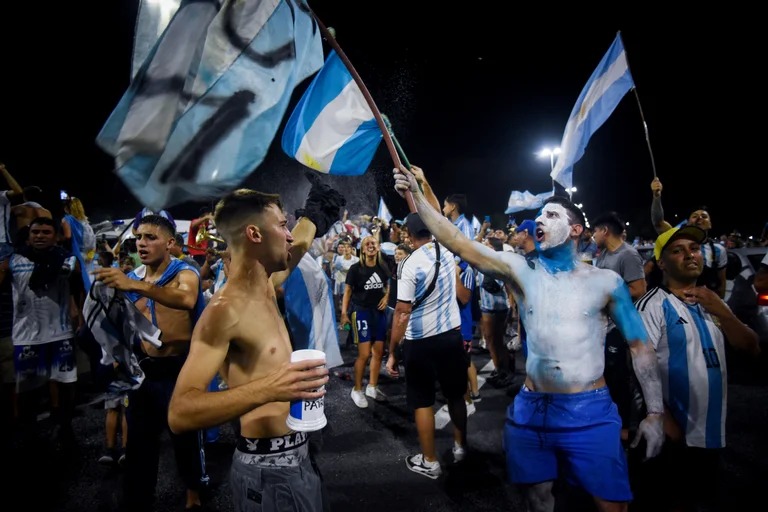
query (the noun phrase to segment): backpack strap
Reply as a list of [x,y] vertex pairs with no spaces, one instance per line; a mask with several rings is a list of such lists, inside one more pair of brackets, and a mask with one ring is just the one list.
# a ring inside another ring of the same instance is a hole
[[434,274],[432,280],[422,296],[415,300],[412,305],[411,311],[415,310],[416,308],[420,306],[427,297],[430,296],[434,289],[439,272],[440,266],[440,245],[437,241],[433,239],[433,243],[435,244],[435,267]]

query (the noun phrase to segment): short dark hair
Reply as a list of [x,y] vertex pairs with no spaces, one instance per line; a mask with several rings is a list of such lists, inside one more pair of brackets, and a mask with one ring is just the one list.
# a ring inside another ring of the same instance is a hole
[[29,224],[30,227],[35,224],[40,225],[45,225],[50,226],[54,228],[54,232],[58,232],[58,226],[51,217],[46,217],[40,216],[33,219]]
[[605,226],[610,233],[616,236],[620,236],[625,230],[625,224],[616,211],[608,211],[610,212],[605,212],[597,216],[592,222],[592,226],[596,228],[597,227]]
[[174,225],[166,218],[162,216],[155,214],[150,214],[152,215],[147,215],[141,218],[137,224],[137,228],[142,225],[146,224],[159,227],[167,232],[171,238],[175,238],[176,232]]
[[446,199],[446,201],[453,204],[457,206],[459,213],[464,214],[467,210],[467,199],[465,194],[450,194]]
[[184,238],[183,234],[179,233],[176,233],[175,237],[175,241],[178,246],[183,247],[184,243]]
[[235,234],[240,228],[244,227],[250,218],[254,215],[262,213],[269,206],[274,205],[282,211],[283,207],[279,194],[269,194],[250,189],[238,189],[223,197],[216,205],[214,216],[214,223],[219,234],[230,244],[236,239]]
[[551,196],[544,201],[544,205],[552,203],[562,205],[569,213],[569,222],[571,225],[578,224],[584,227],[586,223],[583,212],[577,207],[569,199],[562,196]]

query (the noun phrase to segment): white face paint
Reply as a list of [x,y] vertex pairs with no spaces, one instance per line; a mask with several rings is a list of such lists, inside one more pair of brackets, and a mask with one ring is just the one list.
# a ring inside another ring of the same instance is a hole
[[547,250],[560,245],[568,241],[570,233],[570,228],[567,211],[562,205],[554,203],[549,203],[543,207],[539,216],[535,219],[537,226],[543,230],[543,235],[541,239],[537,239],[539,243],[540,250]]

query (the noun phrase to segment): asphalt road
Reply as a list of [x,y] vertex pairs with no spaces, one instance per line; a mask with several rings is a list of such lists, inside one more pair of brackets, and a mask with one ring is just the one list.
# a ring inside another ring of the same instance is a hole
[[[383,370],[379,386],[391,398],[385,403],[370,402],[369,409],[357,409],[349,396],[351,380],[334,376],[328,385],[325,406],[329,425],[312,439],[334,511],[389,512],[423,510],[438,512],[524,510],[519,490],[507,483],[501,440],[501,432],[507,406],[511,400],[504,389],[496,389],[487,384],[481,387],[482,402],[477,403],[477,412],[469,418],[469,453],[466,461],[459,465],[451,464],[451,424],[438,412],[438,448],[445,476],[434,481],[411,472],[405,466],[405,457],[418,451],[418,441],[411,413],[406,406],[404,381],[390,379]],[[82,380],[81,404],[74,424],[78,445],[71,454],[57,452],[44,445],[35,452],[4,454],[0,459],[4,468],[0,506],[1,511],[43,511],[90,512],[115,510],[120,496],[121,470],[97,463],[104,439],[104,411],[97,392],[88,388],[87,374]],[[751,509],[751,503],[759,503],[768,473],[768,386],[733,382],[729,388],[728,445],[725,455],[727,471],[726,487],[735,511]],[[212,488],[206,502],[206,510],[229,511],[231,507],[227,476],[235,439],[230,425],[224,425],[218,441],[207,445],[206,454]],[[169,441],[166,436],[162,441],[160,476],[157,489],[157,511],[183,511],[184,491],[176,472]],[[572,496],[558,505],[557,510],[589,510],[589,506]],[[481,381],[490,370],[488,353],[478,352],[473,358],[481,371]],[[344,377],[350,375],[355,349],[344,349],[346,365],[336,370]],[[523,379],[522,361],[518,360],[518,383]],[[49,421],[42,418],[41,425],[46,429]]]

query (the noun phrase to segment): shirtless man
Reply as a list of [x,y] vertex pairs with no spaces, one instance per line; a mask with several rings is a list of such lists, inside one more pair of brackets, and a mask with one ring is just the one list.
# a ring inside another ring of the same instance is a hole
[[11,211],[16,219],[16,225],[18,229],[27,228],[33,219],[40,217],[52,218],[51,212],[40,204],[37,200],[42,198],[42,190],[36,186],[28,186],[23,189],[23,195],[25,202],[11,207]]
[[[261,503],[262,510],[281,510],[280,502],[275,502],[275,494],[287,485],[292,489],[297,511],[322,510],[323,494],[321,479],[309,460],[306,432],[292,432],[286,424],[291,399],[319,399],[326,393],[321,389],[328,380],[322,359],[289,364],[292,349],[286,326],[278,309],[272,275],[288,268],[293,237],[288,229],[279,196],[241,189],[223,198],[216,207],[215,222],[219,233],[227,242],[232,257],[227,283],[209,302],[194,333],[188,361],[179,376],[169,411],[169,424],[175,432],[208,427],[239,418],[240,434],[231,469],[231,485],[235,510],[252,510],[256,503]],[[228,389],[212,393],[207,391],[208,384],[218,371],[227,383]]]
[[547,200],[536,219],[535,243],[539,259],[528,259],[516,253],[497,251],[469,239],[428,204],[410,172],[403,168],[394,170],[395,188],[401,195],[411,189],[418,213],[438,241],[482,273],[504,280],[512,289],[527,336],[526,380],[508,412],[504,433],[509,479],[523,487],[530,511],[553,511],[552,483],[561,473],[591,494],[600,511],[626,511],[632,496],[629,485],[626,461],[620,438],[621,421],[604,381],[604,342],[608,315],[612,318],[628,342],[635,370],[646,401],[648,415],[640,424],[633,446],[645,438],[647,458],[657,455],[663,442],[662,420],[663,406],[659,367],[641,320],[632,303],[627,287],[616,273],[578,262],[572,238],[580,234],[584,224],[583,214],[567,198],[553,197]]
[[[128,274],[117,268],[99,268],[94,273],[96,279],[113,288],[126,292],[126,296],[135,303],[137,308],[162,331],[160,348],[144,340],[141,347],[134,348],[145,377],[140,387],[129,392],[129,404],[127,418],[129,435],[126,451],[123,509],[127,511],[140,510],[151,510],[157,480],[159,456],[159,437],[168,427],[167,411],[174,386],[188,351],[193,328],[205,305],[198,273],[192,266],[172,257],[170,251],[175,242],[175,228],[167,218],[153,214],[141,218],[135,231],[138,253],[143,265]],[[186,509],[201,505],[200,492],[208,483],[199,431],[171,434],[178,469],[186,487]]]

